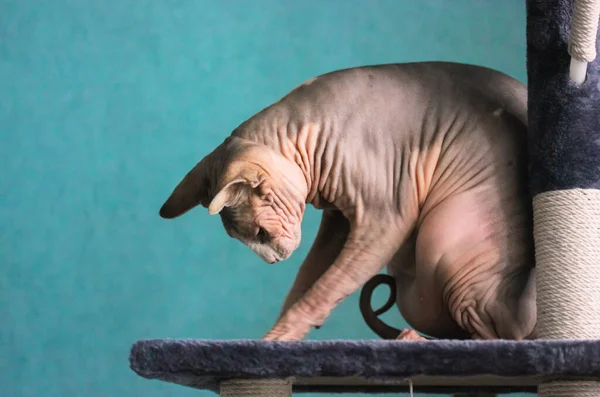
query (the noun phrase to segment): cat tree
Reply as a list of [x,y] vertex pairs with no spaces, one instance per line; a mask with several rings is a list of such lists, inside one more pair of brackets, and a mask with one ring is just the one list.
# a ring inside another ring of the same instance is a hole
[[416,391],[450,393],[464,391],[485,392],[536,392],[545,397],[582,396],[600,396],[600,61],[595,59],[599,43],[598,25],[600,0],[527,0],[527,66],[529,91],[530,171],[534,211],[534,232],[536,251],[536,278],[539,339],[534,341],[431,341],[409,342],[374,340],[357,341],[297,342],[177,340],[148,340],[136,342],[131,349],[130,366],[140,376],[213,391],[225,396],[290,396],[293,391],[408,392],[409,386]]

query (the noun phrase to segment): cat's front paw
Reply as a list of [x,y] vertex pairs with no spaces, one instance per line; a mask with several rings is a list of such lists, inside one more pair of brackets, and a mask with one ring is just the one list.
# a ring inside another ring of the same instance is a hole
[[307,335],[311,328],[310,324],[303,321],[295,321],[284,315],[277,323],[263,338],[263,340],[292,341],[302,340]]

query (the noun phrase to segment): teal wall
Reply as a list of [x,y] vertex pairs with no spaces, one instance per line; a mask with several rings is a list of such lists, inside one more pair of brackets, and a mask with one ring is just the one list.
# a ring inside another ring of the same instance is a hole
[[[225,138],[235,126],[307,78],[336,69],[366,64],[424,60],[447,60],[484,64],[525,80],[525,9],[523,1],[411,0],[368,1],[128,0],[0,0],[0,325],[0,397],[43,396],[202,396],[210,394],[137,377],[127,366],[130,343],[142,338],[260,338],[269,328],[318,227],[318,212],[309,209],[303,228],[306,238],[293,258],[276,266],[264,265],[256,255],[226,235],[218,219],[199,209],[174,222],[159,219],[158,209],[184,173]],[[374,338],[360,317],[356,294],[340,305],[320,331],[313,331],[309,338]],[[385,318],[401,326],[400,317],[394,312]]]

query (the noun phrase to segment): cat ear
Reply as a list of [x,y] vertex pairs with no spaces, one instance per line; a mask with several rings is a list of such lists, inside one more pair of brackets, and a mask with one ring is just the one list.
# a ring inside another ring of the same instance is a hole
[[224,176],[220,181],[220,185],[223,186],[215,196],[207,208],[210,215],[214,215],[220,213],[224,207],[228,207],[233,206],[244,198],[244,194],[249,192],[249,189],[253,189],[259,186],[264,179],[261,172],[257,168],[252,166],[245,162],[233,162],[228,168]]
[[160,209],[159,214],[162,218],[169,219],[175,218],[182,215],[198,205],[204,203],[208,200],[209,181],[206,172],[206,161],[202,160],[189,172],[175,188],[169,197]]
[[238,138],[229,137],[216,149],[199,162],[182,180],[176,187],[161,208],[159,213],[162,218],[170,219],[178,217],[200,204],[204,207],[209,209],[209,214],[217,214],[226,206],[232,206],[242,198],[241,194],[251,191],[247,188],[256,188],[264,179],[264,170],[257,165],[261,158],[260,153],[248,154],[249,144]]
[[239,179],[231,182],[221,189],[214,198],[209,205],[208,209],[209,215],[215,215],[221,212],[224,207],[228,207],[232,206],[240,200],[245,186],[245,180]]

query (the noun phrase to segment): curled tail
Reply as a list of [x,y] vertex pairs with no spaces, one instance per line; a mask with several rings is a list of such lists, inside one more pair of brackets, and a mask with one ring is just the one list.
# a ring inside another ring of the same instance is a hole
[[[388,325],[378,318],[379,316],[389,310],[396,303],[396,287],[394,278],[388,275],[382,274],[378,274],[369,280],[363,287],[360,294],[359,305],[361,313],[366,323],[372,331],[384,339],[389,339],[393,340],[397,338],[401,331]],[[390,290],[390,295],[387,301],[381,308],[374,310],[371,305],[371,299],[374,290],[381,284],[387,285]]]

